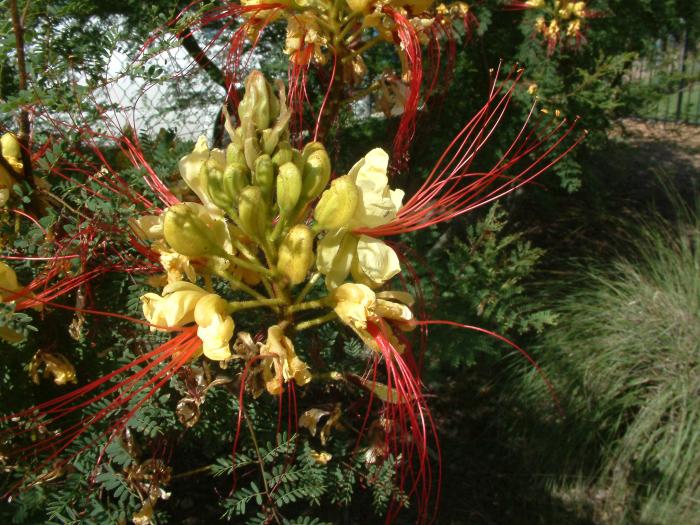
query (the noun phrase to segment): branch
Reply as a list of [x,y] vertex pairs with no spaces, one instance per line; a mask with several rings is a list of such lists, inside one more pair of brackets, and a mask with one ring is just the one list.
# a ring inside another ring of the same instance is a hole
[[211,80],[225,89],[226,88],[224,75],[220,68],[213,62],[209,59],[196,40],[192,33],[187,33],[179,37],[182,44],[185,49],[197,64],[201,68],[207,73]]
[[[24,31],[17,4],[17,0],[8,0],[8,4],[10,12],[15,40],[17,59],[19,92],[27,90],[28,79],[25,56]],[[21,107],[19,117],[19,126],[18,139],[21,145],[21,151],[24,175],[25,180],[32,182],[32,174],[31,157],[29,153],[29,138],[31,130],[29,114],[25,107]]]

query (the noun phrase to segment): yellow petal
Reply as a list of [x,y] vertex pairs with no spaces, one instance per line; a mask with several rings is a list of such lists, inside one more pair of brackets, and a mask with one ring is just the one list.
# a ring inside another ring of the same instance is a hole
[[344,282],[350,272],[353,259],[356,253],[357,237],[343,230],[329,233],[318,243],[316,264],[319,272],[326,276],[326,285],[329,290],[336,288]]
[[203,354],[211,360],[225,360],[231,357],[229,344],[234,332],[234,321],[228,313],[228,303],[216,294],[207,294],[197,302],[194,313],[194,319],[198,326],[197,334],[203,343]]
[[368,228],[380,226],[393,220],[400,209],[404,193],[402,190],[390,190],[388,183],[387,171],[389,159],[388,153],[379,148],[372,150],[361,160],[353,166],[348,175],[355,183],[359,190],[360,198],[349,226],[351,228],[367,227]]
[[302,386],[311,381],[311,375],[306,364],[296,355],[292,341],[284,335],[281,326],[275,325],[268,328],[268,337],[266,343],[261,347],[260,354],[264,356],[270,356],[274,370],[274,376],[269,365],[262,370],[266,383],[266,387],[269,393],[276,395],[281,393],[283,383],[293,379],[297,385]]
[[357,255],[360,267],[364,273],[370,279],[378,285],[382,284],[396,275],[401,271],[399,260],[397,255],[394,250],[387,245],[381,240],[364,235],[359,238],[357,245]]
[[131,218],[128,222],[134,232],[140,239],[150,241],[155,241],[163,239],[163,214],[159,215],[148,215],[137,218]]

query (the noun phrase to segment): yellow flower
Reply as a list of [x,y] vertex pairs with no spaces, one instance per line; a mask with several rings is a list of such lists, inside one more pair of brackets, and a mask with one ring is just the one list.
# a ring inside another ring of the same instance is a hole
[[195,284],[179,281],[168,285],[164,287],[162,296],[154,293],[147,293],[141,297],[143,312],[148,322],[159,327],[178,327],[194,322],[194,312],[197,302],[209,293]]
[[314,63],[319,64],[326,64],[327,58],[323,52],[323,48],[327,46],[328,42],[328,37],[324,35],[318,25],[312,17],[307,17],[302,15],[288,16],[287,23],[287,31],[284,52],[291,57],[292,61],[298,65],[306,65],[313,59]]
[[134,233],[139,239],[146,241],[157,241],[163,239],[163,214],[159,215],[147,215],[136,218],[130,218],[128,222]]
[[16,274],[13,269],[4,262],[0,261],[0,301],[4,301],[4,297],[8,296],[17,291],[21,288],[18,282]]
[[198,326],[197,336],[203,341],[203,352],[205,356],[213,360],[222,360],[230,358],[229,342],[233,335],[235,324],[228,312],[228,303],[222,298],[216,294],[210,293],[196,285],[188,282],[181,281],[167,285],[163,290],[163,296],[153,293],[147,293],[141,297],[143,311],[145,317],[151,324],[156,325],[152,329],[183,326],[195,322]]
[[306,364],[296,355],[292,341],[287,337],[283,335],[283,329],[277,324],[268,328],[268,335],[266,343],[260,349],[260,355],[271,358],[264,363],[263,376],[268,392],[273,395],[278,395],[282,393],[283,384],[291,380],[295,381],[298,386],[303,386],[311,381],[311,375]]
[[183,280],[183,276],[187,276],[188,280],[192,282],[196,282],[197,276],[194,266],[192,265],[189,257],[180,254],[174,251],[165,249],[160,249],[160,262],[166,272],[167,278],[167,283],[170,284]]
[[[412,298],[409,294],[402,292],[388,292],[378,295],[370,288],[362,284],[346,283],[335,289],[332,296],[334,303],[334,310],[342,322],[351,327],[368,347],[376,351],[381,350],[367,329],[368,321],[380,322],[382,318],[403,322],[409,322],[414,318],[408,304],[412,303]],[[403,347],[394,339],[393,334],[389,333],[392,343],[398,350]],[[387,299],[397,299],[407,304],[392,301]]]
[[567,36],[571,37],[575,37],[580,31],[581,27],[581,21],[579,20],[574,20],[570,22],[569,23],[567,27]]
[[[332,289],[342,284],[352,270],[355,279],[371,286],[379,286],[400,272],[399,260],[394,250],[380,240],[366,235],[357,235],[352,233],[352,229],[377,227],[386,224],[395,218],[400,208],[404,194],[403,190],[390,190],[386,173],[388,165],[388,154],[378,148],[371,151],[352,168],[345,177],[354,184],[358,191],[358,198],[353,212],[342,225],[328,232],[318,244],[316,265],[319,271],[326,276],[327,288]],[[329,195],[334,189],[328,189],[323,195]]]
[[213,360],[219,361],[228,359],[231,355],[229,343],[234,331],[234,321],[228,313],[228,303],[216,294],[208,294],[197,302],[194,312],[194,319],[198,326],[197,336],[203,341],[203,352],[206,357]]

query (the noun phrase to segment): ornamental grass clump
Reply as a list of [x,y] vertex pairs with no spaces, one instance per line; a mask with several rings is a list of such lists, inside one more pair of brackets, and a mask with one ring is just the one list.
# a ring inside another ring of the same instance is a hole
[[[700,218],[697,211],[686,214],[674,225],[658,217],[642,219],[628,242],[629,254],[619,259],[611,270],[587,269],[585,285],[562,300],[554,310],[560,317],[558,326],[548,332],[545,340],[546,372],[554,377],[568,414],[565,424],[568,437],[562,447],[561,428],[554,426],[556,433],[538,432],[538,441],[548,448],[548,456],[556,443],[556,457],[562,459],[601,495],[601,510],[616,523],[696,523],[700,518],[697,501],[700,478],[700,444],[696,436],[700,418],[700,271]],[[529,407],[545,400],[534,383],[527,385],[523,399]]]

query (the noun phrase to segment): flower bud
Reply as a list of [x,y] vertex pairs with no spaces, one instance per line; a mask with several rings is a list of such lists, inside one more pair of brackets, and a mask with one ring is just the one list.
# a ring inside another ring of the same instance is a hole
[[364,12],[368,12],[371,4],[373,0],[346,0],[348,6],[351,11],[355,13]]
[[321,229],[330,230],[340,228],[348,224],[354,213],[358,203],[359,196],[357,188],[353,181],[347,175],[338,178],[333,181],[330,188],[324,191],[314,211],[314,217],[318,225]]
[[231,143],[226,147],[226,163],[227,165],[235,163],[245,164],[246,161],[242,145]]
[[21,159],[21,146],[19,141],[15,135],[10,132],[5,132],[0,139],[0,149],[2,156],[6,158],[6,159],[10,158],[17,159],[17,160]]
[[275,179],[275,172],[273,163],[269,155],[263,154],[258,157],[254,166],[253,183],[260,188],[266,203],[271,204]]
[[255,163],[261,152],[257,139],[253,137],[245,138],[244,147],[244,153],[246,164],[251,171],[254,171]]
[[291,148],[287,142],[283,142],[285,143],[280,143],[277,151],[272,158],[273,164],[278,168],[283,164],[293,161],[293,153]]
[[306,156],[302,180],[302,197],[305,202],[311,201],[320,195],[327,185],[331,174],[331,164],[327,152],[322,148],[311,152]]
[[[245,94],[243,98],[239,103],[238,112],[241,123],[248,122],[252,122],[257,130],[262,130],[269,128],[272,121],[277,116],[273,114],[274,112],[274,102],[272,105],[270,99],[275,98],[268,83],[263,74],[259,71],[252,71],[246,79],[245,84]],[[279,102],[275,100],[277,103],[277,112],[279,112]]]
[[250,172],[245,164],[236,162],[227,166],[223,176],[223,181],[224,187],[235,200],[245,186],[250,185]]
[[305,163],[308,158],[313,152],[321,150],[325,151],[325,148],[322,143],[315,141],[313,142],[307,143],[304,147],[302,151],[302,158]]
[[[211,256],[227,256],[225,250],[220,246],[214,231],[214,226],[206,223],[198,215],[194,207],[182,202],[167,209],[163,223],[163,231],[165,239],[169,246],[177,252],[188,257]],[[223,221],[219,221],[224,225]]]
[[304,166],[304,161],[301,152],[295,148],[292,148],[292,161],[297,167],[300,171],[301,172],[303,172]]
[[280,166],[276,182],[277,194],[277,202],[282,216],[286,216],[290,215],[296,206],[300,196],[302,187],[302,176],[295,164],[290,161]]
[[304,281],[310,269],[314,262],[313,246],[314,236],[311,230],[306,225],[298,224],[291,228],[283,240],[279,248],[277,267],[279,271],[287,277],[292,285],[300,284]]
[[262,149],[265,154],[271,155],[275,150],[279,142],[280,132],[274,128],[269,128],[262,131],[261,138]]
[[20,288],[16,274],[11,267],[2,261],[0,261],[0,302],[4,301],[3,296],[10,296],[14,292],[20,289]]
[[220,208],[225,209],[230,208],[233,203],[233,198],[225,191],[223,183],[223,174],[218,164],[211,161],[203,162],[200,168],[200,180],[204,180],[204,186],[211,201]]
[[261,190],[258,186],[247,186],[240,192],[238,205],[240,226],[246,234],[255,239],[263,239],[268,222],[267,213],[268,208],[264,200]]

